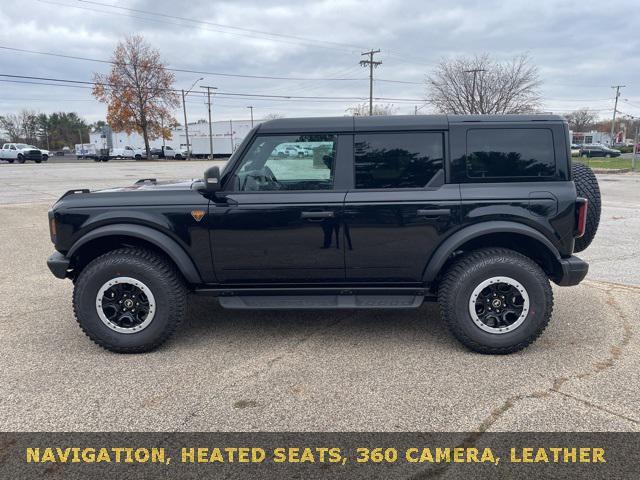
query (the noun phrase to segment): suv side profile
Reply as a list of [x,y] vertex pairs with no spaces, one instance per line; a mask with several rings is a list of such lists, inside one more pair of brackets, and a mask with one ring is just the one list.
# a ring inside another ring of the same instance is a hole
[[[588,264],[572,254],[587,247],[596,233],[600,211],[598,183],[588,166],[571,164],[568,124],[560,117],[547,115],[457,116],[414,116],[277,119],[254,127],[223,170],[210,166],[203,179],[170,183],[144,179],[129,187],[98,191],[74,190],[66,193],[49,211],[51,237],[57,251],[47,261],[55,277],[74,279],[73,306],[79,324],[89,337],[104,348],[119,352],[143,352],[158,347],[172,334],[185,315],[189,292],[213,295],[228,309],[351,309],[417,308],[425,301],[439,301],[443,319],[458,340],[477,352],[503,354],[524,349],[542,333],[552,316],[553,296],[550,281],[563,286],[577,285],[587,274]],[[283,148],[294,145],[310,153],[304,156],[282,156]]]

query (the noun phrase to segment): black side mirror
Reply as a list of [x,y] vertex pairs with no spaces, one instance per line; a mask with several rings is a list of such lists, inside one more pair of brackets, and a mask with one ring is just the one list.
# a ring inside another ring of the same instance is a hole
[[204,176],[204,185],[203,190],[207,192],[214,193],[220,190],[221,187],[220,182],[220,170],[218,166],[212,166],[205,171]]

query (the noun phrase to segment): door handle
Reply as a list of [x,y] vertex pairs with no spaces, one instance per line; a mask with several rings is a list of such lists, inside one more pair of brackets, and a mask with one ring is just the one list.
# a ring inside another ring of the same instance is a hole
[[302,213],[301,211],[301,218],[304,219],[317,219],[334,218],[335,216],[335,212],[331,211],[311,211],[307,212],[303,211]]
[[417,211],[417,215],[420,216],[443,216],[450,215],[451,211],[450,209],[418,209]]

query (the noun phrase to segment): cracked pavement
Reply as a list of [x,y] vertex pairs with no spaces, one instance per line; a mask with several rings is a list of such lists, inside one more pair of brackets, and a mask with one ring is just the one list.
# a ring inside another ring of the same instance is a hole
[[[467,431],[480,435],[486,431],[640,431],[640,399],[639,392],[640,344],[638,333],[640,314],[640,262],[637,245],[640,234],[640,175],[599,176],[604,201],[603,220],[594,244],[582,256],[593,265],[586,281],[576,288],[554,288],[555,308],[551,323],[541,338],[527,350],[510,356],[484,356],[466,351],[446,331],[435,303],[408,311],[302,311],[262,312],[221,310],[214,299],[192,297],[187,321],[163,348],[145,355],[118,355],[104,351],[88,340],[76,325],[71,308],[71,283],[51,277],[44,262],[52,250],[45,214],[52,200],[71,187],[95,187],[128,183],[139,177],[196,177],[205,169],[205,162],[121,163],[106,164],[0,165],[0,386],[0,430],[7,431]],[[35,175],[44,166],[47,176]]]

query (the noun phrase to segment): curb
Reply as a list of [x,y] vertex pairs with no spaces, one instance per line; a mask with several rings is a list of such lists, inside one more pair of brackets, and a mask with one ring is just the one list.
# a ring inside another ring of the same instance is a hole
[[592,169],[595,174],[620,174],[631,173],[632,171],[630,168],[620,169],[595,168]]

